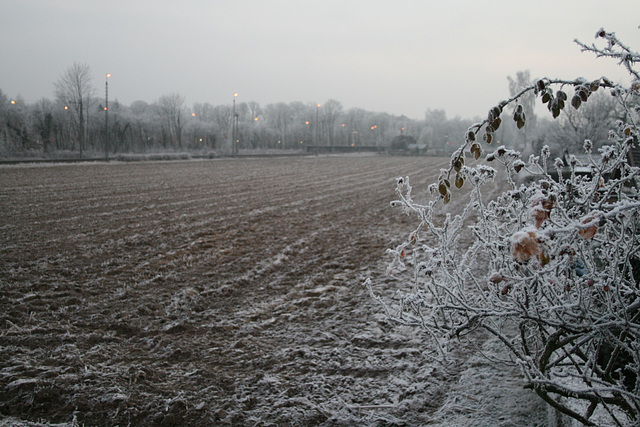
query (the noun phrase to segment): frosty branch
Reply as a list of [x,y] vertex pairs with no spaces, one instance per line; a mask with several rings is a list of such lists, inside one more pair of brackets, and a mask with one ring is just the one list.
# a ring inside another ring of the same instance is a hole
[[[418,202],[407,177],[397,179],[395,205],[419,222],[403,243],[387,251],[391,257],[387,273],[398,278],[400,298],[393,304],[375,293],[371,280],[366,283],[391,320],[423,328],[433,340],[434,359],[446,364],[448,351],[453,342],[475,330],[482,330],[501,341],[510,359],[521,367],[526,384],[555,409],[589,426],[599,423],[634,424],[640,419],[640,197],[638,190],[640,170],[631,150],[639,144],[638,126],[640,82],[634,66],[639,57],[610,33],[600,30],[596,36],[606,42],[604,47],[580,45],[581,49],[601,57],[618,59],[633,78],[628,88],[603,77],[593,80],[540,79],[491,109],[485,120],[470,127],[460,148],[452,155],[449,167],[441,171],[438,181],[430,185],[426,202]],[[626,114],[609,132],[608,144],[594,156],[592,141],[585,139],[583,156],[571,154],[551,161],[548,146],[525,161],[518,151],[500,145],[482,159],[483,144],[490,146],[508,106],[513,107],[512,117],[519,129],[528,122],[519,99],[532,91],[556,119],[566,108],[579,109],[598,90],[609,90]],[[460,191],[456,195],[456,214],[441,212],[452,199],[451,179]],[[505,188],[495,194],[497,176],[504,177]],[[477,161],[472,167],[465,164],[467,157]],[[489,167],[486,162],[499,163],[497,168]]]

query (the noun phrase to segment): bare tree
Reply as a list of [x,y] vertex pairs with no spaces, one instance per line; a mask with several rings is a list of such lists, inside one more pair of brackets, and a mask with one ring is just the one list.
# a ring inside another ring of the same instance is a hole
[[335,145],[335,127],[338,117],[343,113],[343,108],[340,102],[334,99],[330,99],[322,106],[323,110],[323,121],[325,124],[326,131],[325,132],[327,141],[329,145]]
[[2,132],[3,148],[10,150],[23,150],[29,147],[29,133],[27,127],[27,113],[28,109],[25,105],[25,102],[21,98],[8,100],[10,99],[0,91],[0,129]]
[[435,153],[442,153],[452,151],[452,149],[448,149],[447,145],[454,136],[451,132],[448,125],[449,122],[446,116],[446,112],[442,109],[432,110],[430,109],[425,112],[425,125],[422,138]]
[[89,100],[95,91],[91,81],[91,72],[90,67],[86,64],[75,63],[66,69],[55,84],[56,92],[56,96],[60,102],[66,106],[74,112],[73,123],[76,134],[78,138],[79,149],[81,157],[85,147],[86,142],[85,127],[85,110],[88,106]]
[[289,120],[289,107],[286,103],[269,104],[265,110],[266,117],[273,128],[280,142],[279,148],[283,148],[287,138],[287,124]]
[[247,103],[246,102],[249,113],[249,120],[252,121],[257,117],[262,114],[262,110],[258,102],[254,101],[251,101]]
[[584,103],[579,109],[564,109],[557,122],[553,123],[551,131],[548,135],[548,142],[554,145],[559,152],[567,151],[574,152],[582,146],[585,140],[589,140],[593,143],[596,150],[608,142],[609,131],[613,126],[616,120],[622,117],[617,100],[609,94],[604,92],[598,92],[591,95],[588,103]]
[[[216,138],[215,115],[215,110],[214,106],[208,103],[195,103],[193,106],[193,110],[196,115],[196,120],[194,124],[194,131],[200,135],[194,140],[198,143],[198,148],[209,149],[215,148]],[[201,142],[199,138],[203,138]]]
[[171,140],[173,145],[181,149],[183,148],[182,139],[182,133],[184,125],[183,118],[185,98],[177,93],[161,96],[157,104],[162,120],[162,127],[167,133]]
[[[515,134],[520,146],[519,148],[526,150],[531,138],[531,132],[535,129],[536,119],[534,112],[535,102],[535,94],[527,92],[519,98],[519,104],[523,110],[522,117],[526,119],[527,127],[520,132]],[[524,88],[530,86],[532,83],[529,70],[517,72],[515,78],[508,76],[509,88],[510,96],[514,96]]]
[[[214,130],[216,134],[216,139],[222,141],[229,141],[230,137],[231,124],[233,119],[232,116],[233,115],[231,106],[225,105],[221,105],[214,107],[212,112],[213,116]],[[233,143],[228,146],[229,150],[233,151]]]
[[34,126],[42,143],[43,152],[48,153],[54,139],[54,119],[52,113],[54,108],[51,101],[43,98],[35,105],[32,111],[34,122]]

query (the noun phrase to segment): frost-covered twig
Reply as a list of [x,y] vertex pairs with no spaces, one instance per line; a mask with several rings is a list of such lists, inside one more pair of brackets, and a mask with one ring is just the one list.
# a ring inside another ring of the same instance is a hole
[[[640,169],[628,161],[631,148],[638,147],[640,134],[638,127],[640,84],[635,79],[627,89],[603,77],[595,80],[540,79],[490,110],[487,119],[470,127],[460,148],[452,155],[450,166],[442,170],[437,181],[430,186],[431,200],[419,203],[414,200],[408,178],[399,178],[396,187],[397,200],[391,203],[419,221],[407,240],[388,252],[392,257],[389,272],[413,267],[413,274],[406,274],[412,285],[399,293],[399,302],[395,308],[374,292],[371,281],[366,283],[372,296],[381,303],[388,317],[402,324],[420,327],[427,331],[440,355],[437,360],[446,360],[450,342],[478,328],[498,338],[510,358],[520,366],[528,385],[553,407],[587,425],[593,425],[592,417],[597,412],[614,423],[636,423],[640,418],[640,195],[637,186]],[[545,145],[539,154],[524,161],[519,152],[501,145],[485,156],[484,161],[498,163],[496,169],[483,163],[467,165],[469,154],[481,163],[482,144],[490,144],[508,105],[514,105],[513,119],[520,129],[527,121],[518,100],[532,90],[556,117],[566,108],[579,109],[594,92],[607,88],[626,112],[626,121],[619,121],[609,134],[609,145],[600,149],[600,158],[593,157],[591,141],[585,141],[584,148],[590,167],[588,175],[577,174],[577,157],[549,162],[550,150]],[[605,33],[606,48],[580,46],[601,56],[616,57],[637,78],[633,66],[640,57],[616,39],[613,33]],[[436,211],[456,197],[463,200],[456,203],[456,212],[437,215]],[[506,186],[500,194],[491,197],[499,173]],[[524,170],[534,178],[524,183],[517,177]],[[471,192],[455,192],[465,185],[472,185]],[[566,86],[574,89],[571,100],[565,91]],[[562,173],[566,167],[570,172],[567,178]]]

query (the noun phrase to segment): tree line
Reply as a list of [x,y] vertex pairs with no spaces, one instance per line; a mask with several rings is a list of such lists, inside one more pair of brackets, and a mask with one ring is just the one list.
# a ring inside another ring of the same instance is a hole
[[[0,157],[58,157],[62,156],[95,157],[120,153],[186,152],[212,155],[234,153],[240,150],[305,150],[314,146],[388,147],[395,136],[406,135],[429,154],[447,155],[459,146],[460,138],[474,121],[457,117],[448,119],[444,110],[427,110],[422,120],[356,108],[345,110],[339,101],[331,99],[319,104],[298,102],[269,104],[263,107],[257,102],[238,102],[236,97],[228,104],[195,103],[187,107],[184,96],[176,93],[166,94],[153,102],[136,101],[127,106],[115,100],[108,103],[108,76],[105,96],[99,95],[91,80],[91,70],[87,64],[74,63],[54,82],[55,98],[26,103],[20,96],[12,97],[0,90]],[[529,125],[526,133],[516,132],[515,126],[505,126],[497,137],[499,144],[534,151],[543,143],[558,145],[585,139],[575,134],[584,126],[575,126],[580,122],[594,122],[603,129],[608,129],[609,122],[595,121],[581,112],[577,117],[567,116],[558,122],[536,121],[532,107],[524,101]],[[593,104],[591,114],[604,117],[609,121],[614,119],[615,109],[604,100]],[[528,72],[521,72],[514,78],[509,77],[509,90],[513,92],[531,82]],[[547,126],[557,126],[556,132],[544,132]]]

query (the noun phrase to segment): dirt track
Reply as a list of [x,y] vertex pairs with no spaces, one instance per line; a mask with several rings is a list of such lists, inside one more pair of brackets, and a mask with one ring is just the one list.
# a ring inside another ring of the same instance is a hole
[[447,159],[372,157],[314,157],[310,158],[2,167],[0,176],[0,411],[8,425],[18,420],[93,425],[362,425],[415,425],[433,421],[455,379],[424,366],[422,340],[415,330],[403,333],[384,324],[380,309],[361,286],[365,276],[384,288],[385,250],[407,236],[413,222],[389,206],[397,176],[411,174],[414,184],[430,182]]

